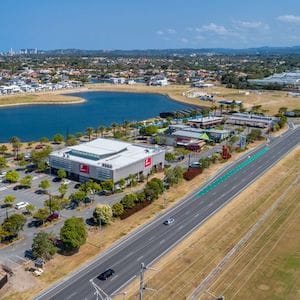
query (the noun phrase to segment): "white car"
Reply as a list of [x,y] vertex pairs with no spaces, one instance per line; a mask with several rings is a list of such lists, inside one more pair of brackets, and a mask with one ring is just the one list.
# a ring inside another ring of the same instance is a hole
[[38,268],[32,273],[36,276],[41,276],[43,274],[44,270],[40,268]]
[[15,208],[19,210],[25,208],[26,208],[26,206],[30,203],[26,202],[18,202],[15,206]]
[[62,181],[62,185],[63,184],[67,185],[71,183],[71,181],[67,179],[63,179]]
[[174,223],[175,219],[170,217],[171,218],[167,218],[169,219],[165,220],[163,224],[166,225],[172,225],[170,224]]

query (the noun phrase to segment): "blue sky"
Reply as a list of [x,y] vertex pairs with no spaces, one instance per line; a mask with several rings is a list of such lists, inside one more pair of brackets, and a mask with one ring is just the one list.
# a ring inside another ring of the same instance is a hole
[[0,0],[0,50],[27,48],[50,49],[65,48],[96,49],[127,49],[202,48],[216,47],[237,48],[264,46],[285,46],[300,45],[300,0],[160,0]]

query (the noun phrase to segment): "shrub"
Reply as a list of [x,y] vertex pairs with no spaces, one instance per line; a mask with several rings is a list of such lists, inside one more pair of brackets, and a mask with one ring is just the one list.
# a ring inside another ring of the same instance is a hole
[[122,215],[124,212],[124,208],[122,204],[123,203],[118,202],[112,205],[112,212],[114,217],[118,217]]

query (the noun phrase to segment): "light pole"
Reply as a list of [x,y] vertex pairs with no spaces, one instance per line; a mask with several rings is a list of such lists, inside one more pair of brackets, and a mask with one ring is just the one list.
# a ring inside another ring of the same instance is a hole
[[146,290],[157,291],[154,289],[146,287],[145,283],[144,282],[144,274],[145,270],[157,270],[153,268],[146,267],[144,263],[141,263],[140,278],[140,283],[139,296],[139,300],[143,300],[143,291]]

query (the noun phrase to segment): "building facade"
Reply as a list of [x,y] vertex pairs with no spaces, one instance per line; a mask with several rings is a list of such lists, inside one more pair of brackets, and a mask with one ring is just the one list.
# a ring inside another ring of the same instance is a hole
[[165,151],[158,147],[149,147],[127,143],[119,141],[99,138],[90,142],[52,152],[49,157],[51,172],[55,174],[60,168],[66,171],[69,178],[82,182],[91,179],[98,181],[111,180],[115,183],[127,178],[131,175],[135,175],[138,180],[142,176],[146,176],[150,174],[153,169],[161,170],[164,166]]

